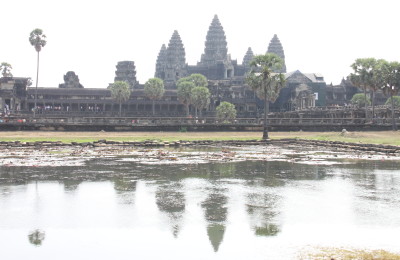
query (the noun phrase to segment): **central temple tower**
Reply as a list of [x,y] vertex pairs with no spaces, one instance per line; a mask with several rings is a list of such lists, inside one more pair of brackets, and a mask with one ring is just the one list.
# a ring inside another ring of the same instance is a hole
[[204,54],[202,54],[201,59],[199,65],[208,66],[217,64],[217,62],[226,61],[228,56],[227,43],[225,33],[223,28],[219,20],[217,15],[215,15],[210,26],[206,37]]
[[224,30],[219,20],[217,15],[215,15],[212,21],[206,36],[205,46],[204,53],[202,54],[200,62],[197,64],[195,73],[200,73],[204,75],[211,80],[216,80],[230,78],[234,76],[234,67],[231,60],[227,47],[227,42]]

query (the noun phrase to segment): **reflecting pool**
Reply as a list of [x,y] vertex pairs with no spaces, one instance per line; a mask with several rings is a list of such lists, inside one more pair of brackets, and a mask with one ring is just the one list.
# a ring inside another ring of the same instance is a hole
[[326,166],[320,165],[294,164],[288,161],[260,161],[216,162],[200,164],[162,165],[145,165],[119,158],[98,158],[85,161],[84,166],[52,167],[0,167],[0,231],[1,259],[214,259],[294,259],[303,248],[323,246],[349,247],[398,251],[400,247],[400,161],[351,160],[345,163]]

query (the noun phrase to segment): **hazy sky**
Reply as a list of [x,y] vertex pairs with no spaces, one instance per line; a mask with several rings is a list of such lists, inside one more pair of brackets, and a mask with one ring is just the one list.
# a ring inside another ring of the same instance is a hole
[[305,73],[317,72],[324,75],[326,82],[337,84],[342,78],[351,72],[350,65],[356,58],[371,57],[400,61],[400,47],[399,20],[400,0],[338,0],[332,1],[302,0],[247,0],[243,1],[229,0],[202,0],[198,1],[182,0],[115,0],[111,1],[67,0],[14,0],[1,2],[0,15],[2,22],[0,49],[0,62],[9,62],[13,67],[13,75],[20,77],[31,77],[35,82],[36,72],[36,51],[28,42],[29,33],[36,28],[42,28],[47,37],[47,44],[40,53],[40,64],[39,87],[58,87],[58,83],[63,83],[63,75],[71,70],[76,72],[84,86],[89,88],[104,88],[114,81],[115,67],[118,61],[131,60],[135,62],[138,81],[143,83],[154,76],[156,59],[162,44],[167,44],[174,30],[178,30],[185,47],[187,64],[194,65],[199,61],[204,49],[206,34],[214,15],[217,14],[224,29],[228,43],[228,53],[241,64],[248,47],[252,47],[254,54],[264,54],[273,35],[277,34],[284,48],[288,71],[299,70]]

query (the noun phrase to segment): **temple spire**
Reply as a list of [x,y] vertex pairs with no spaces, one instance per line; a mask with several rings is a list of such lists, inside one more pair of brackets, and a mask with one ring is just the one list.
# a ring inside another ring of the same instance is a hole
[[279,39],[275,33],[269,44],[268,48],[267,53],[273,53],[279,56],[283,61],[283,65],[281,70],[277,72],[286,73],[285,57],[283,47]]
[[250,68],[250,63],[252,60],[254,56],[254,54],[251,48],[252,47],[249,47],[243,59],[243,63],[242,61],[243,66],[247,69],[246,70]]
[[156,68],[155,77],[157,77],[163,79],[165,78],[165,72],[164,72],[166,65],[166,49],[167,51],[165,44],[163,44],[157,58],[156,64]]
[[204,53],[201,58],[201,65],[208,65],[215,64],[219,61],[224,61],[228,59],[227,48],[227,43],[225,33],[223,28],[219,20],[217,15],[215,15],[207,33]]
[[182,77],[185,77],[187,73],[186,74],[187,67],[185,57],[185,49],[179,34],[178,31],[175,30],[170,40],[167,49],[164,44],[161,49],[157,60],[156,71],[156,76],[157,76],[167,82],[172,84]]

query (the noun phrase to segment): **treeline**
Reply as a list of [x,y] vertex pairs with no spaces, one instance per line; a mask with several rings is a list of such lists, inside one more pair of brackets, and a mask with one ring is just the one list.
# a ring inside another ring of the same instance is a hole
[[[396,61],[390,62],[383,59],[367,58],[358,58],[351,66],[354,72],[349,75],[349,78],[354,85],[363,90],[364,96],[363,100],[358,96],[354,102],[364,103],[365,109],[366,118],[371,118],[372,122],[374,122],[375,116],[375,98],[377,91],[381,91],[388,97],[388,101],[386,103],[391,105],[391,109],[393,130],[397,130],[394,114],[395,101],[400,100],[400,97],[396,97],[400,90],[400,63]],[[372,102],[372,113],[369,117],[367,106]],[[370,95],[370,101],[367,96],[368,92]]]

